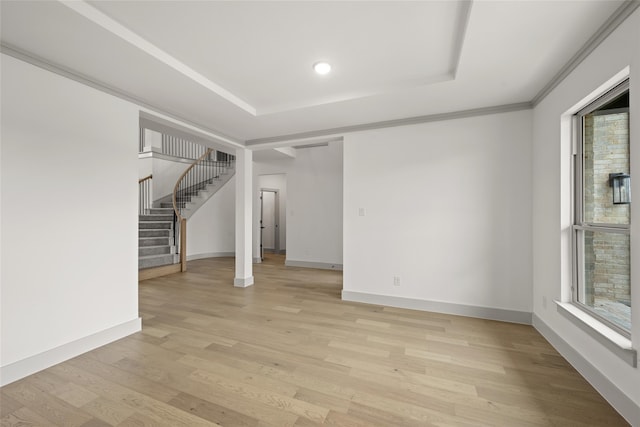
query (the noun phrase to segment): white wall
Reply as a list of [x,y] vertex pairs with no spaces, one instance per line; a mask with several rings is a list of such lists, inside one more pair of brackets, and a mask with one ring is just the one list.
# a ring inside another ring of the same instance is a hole
[[287,178],[286,174],[270,174],[266,175],[260,175],[258,178],[258,190],[265,188],[268,189],[277,189],[278,191],[279,240],[279,249],[282,251],[286,250],[286,239],[287,197]]
[[138,163],[138,175],[139,179],[145,178],[153,173],[153,158],[149,157],[145,157],[143,158],[139,158]]
[[[423,301],[506,310],[531,313],[531,111],[514,112],[377,130],[346,135],[344,146],[344,294],[357,293],[393,303],[392,297],[417,302],[416,308],[433,309]],[[400,277],[400,286],[394,286],[394,276]]]
[[[617,408],[632,424],[640,425],[640,369],[628,365],[556,311],[553,301],[568,298],[571,277],[570,262],[569,227],[571,223],[571,147],[567,132],[562,137],[561,128],[561,116],[611,78],[626,67],[630,65],[631,101],[631,176],[640,177],[640,150],[638,146],[640,129],[640,9],[633,14],[534,109],[533,170],[533,291],[534,315],[547,326],[620,391],[635,403],[633,419],[619,404],[616,391],[607,390],[594,382],[595,376],[586,370],[582,372]],[[631,206],[632,235],[631,240],[632,310],[632,342],[635,349],[640,349],[640,287],[637,278],[640,262],[640,237],[637,227],[640,222],[640,210]],[[565,355],[574,365],[578,360],[565,351]],[[543,306],[543,298],[548,303]]]
[[219,189],[204,205],[199,208],[187,222],[187,259],[194,259],[219,256],[233,256],[235,249],[235,175]]
[[139,329],[137,283],[137,166],[138,110],[134,105],[2,54],[1,72],[2,110],[1,197],[2,201],[1,350],[2,382],[6,383]]
[[288,263],[313,263],[331,268],[330,265],[343,266],[343,208],[342,204],[343,184],[343,142],[331,142],[329,146],[299,149],[291,170],[287,175],[287,194],[288,198],[286,258]]
[[[191,164],[193,162],[183,162],[153,157],[152,160],[153,186],[153,200],[155,201],[173,193],[175,185],[178,179]],[[146,159],[142,159],[139,161],[143,161]]]

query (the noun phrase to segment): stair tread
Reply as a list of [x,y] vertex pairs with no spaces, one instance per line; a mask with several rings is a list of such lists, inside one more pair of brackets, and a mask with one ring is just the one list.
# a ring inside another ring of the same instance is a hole
[[175,255],[173,254],[155,254],[153,255],[149,255],[139,256],[139,259],[149,259],[165,257],[172,257]]

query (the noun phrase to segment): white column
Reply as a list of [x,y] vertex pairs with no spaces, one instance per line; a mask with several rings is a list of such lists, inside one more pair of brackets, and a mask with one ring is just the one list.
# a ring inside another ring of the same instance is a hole
[[234,282],[234,286],[239,287],[246,287],[252,285],[254,281],[252,269],[252,216],[253,212],[252,205],[253,197],[252,150],[239,148],[236,152],[236,212],[235,233],[235,267],[236,269]]

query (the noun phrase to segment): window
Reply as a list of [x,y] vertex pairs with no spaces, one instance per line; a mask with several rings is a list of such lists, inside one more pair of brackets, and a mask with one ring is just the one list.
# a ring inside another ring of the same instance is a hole
[[574,276],[572,295],[574,304],[629,339],[631,327],[630,232],[631,187],[630,167],[629,110],[629,85],[628,80],[601,96],[575,115],[575,126],[577,139],[574,168],[575,172],[575,192],[573,237],[574,241]]

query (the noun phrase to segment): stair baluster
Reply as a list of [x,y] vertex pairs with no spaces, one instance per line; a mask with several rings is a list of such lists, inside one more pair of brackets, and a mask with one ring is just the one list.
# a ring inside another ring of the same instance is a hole
[[191,196],[196,196],[199,189],[205,188],[209,180],[213,180],[215,176],[210,176],[206,172],[202,165],[207,163],[207,158],[212,150],[208,148],[180,177],[176,183],[173,193],[173,204],[175,216],[174,231],[178,233],[180,245],[179,250],[181,267],[181,271],[186,271],[186,219],[182,214],[187,202],[190,200]]
[[152,206],[152,194],[151,190],[152,186],[152,174],[144,178],[139,179],[139,215],[143,215],[147,213]]

